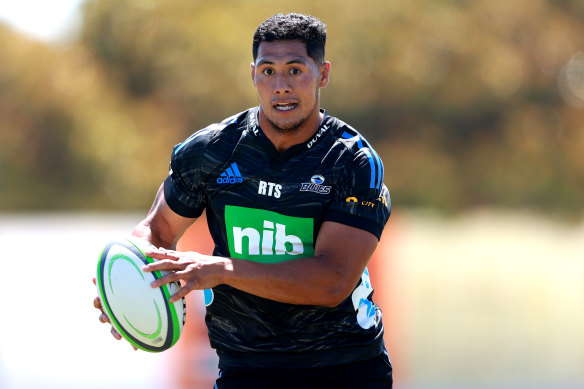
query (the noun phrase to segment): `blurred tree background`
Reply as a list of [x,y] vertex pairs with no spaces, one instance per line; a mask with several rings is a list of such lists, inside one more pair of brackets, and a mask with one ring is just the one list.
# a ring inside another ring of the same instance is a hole
[[80,34],[71,42],[49,45],[27,38],[0,24],[0,211],[51,210],[141,210],[149,207],[155,191],[166,175],[172,146],[200,128],[258,104],[249,71],[252,33],[260,22],[279,11],[312,13],[327,23],[329,38],[326,54],[332,65],[331,83],[322,92],[322,106],[368,136],[385,162],[386,179],[395,208],[422,207],[452,214],[476,207],[520,208],[570,218],[584,216],[584,8],[582,0],[404,0],[328,1],[298,0],[291,6],[266,1],[140,0],[86,0]]

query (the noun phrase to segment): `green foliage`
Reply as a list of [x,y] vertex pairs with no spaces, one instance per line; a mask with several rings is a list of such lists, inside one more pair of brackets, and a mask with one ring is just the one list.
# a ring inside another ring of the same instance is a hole
[[249,73],[252,34],[260,22],[277,12],[305,12],[321,17],[327,24],[329,35],[326,54],[332,65],[331,83],[322,93],[322,106],[366,134],[384,159],[387,185],[392,193],[394,207],[429,207],[451,213],[478,206],[524,207],[576,217],[583,215],[584,175],[584,76],[584,9],[579,1],[537,0],[476,0],[315,1],[301,0],[285,6],[266,1],[138,0],[88,0],[84,7],[83,30],[76,43],[66,46],[48,46],[30,41],[5,28],[0,28],[0,179],[0,208],[5,209],[142,209],[148,207],[154,192],[166,174],[171,148],[194,131],[258,103]]

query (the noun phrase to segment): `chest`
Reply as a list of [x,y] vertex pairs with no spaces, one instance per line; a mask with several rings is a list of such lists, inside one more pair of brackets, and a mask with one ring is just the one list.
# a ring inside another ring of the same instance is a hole
[[263,262],[277,262],[312,255],[315,240],[328,208],[333,199],[335,180],[334,170],[323,168],[323,164],[308,162],[304,159],[272,166],[261,163],[258,159],[248,158],[242,158],[224,164],[222,170],[207,179],[207,214],[220,237],[227,247],[229,256]]
[[339,183],[339,167],[332,164],[320,154],[313,154],[299,155],[286,161],[269,161],[266,156],[258,155],[246,155],[242,158],[237,152],[235,157],[225,162],[217,169],[207,176],[206,183],[207,187],[208,203],[211,208],[220,209],[226,205],[234,205],[268,210],[291,215],[312,217],[321,213],[332,200]]

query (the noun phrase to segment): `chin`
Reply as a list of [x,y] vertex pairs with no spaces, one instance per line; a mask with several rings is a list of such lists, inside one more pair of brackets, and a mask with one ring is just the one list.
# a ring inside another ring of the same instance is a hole
[[307,118],[296,121],[279,122],[268,118],[268,122],[272,125],[275,130],[281,133],[289,134],[295,132],[306,122]]
[[[301,113],[298,106],[293,112],[290,111],[286,112],[282,112],[272,109],[272,114],[269,118],[266,114],[267,121],[273,126],[275,130],[281,133],[293,133],[299,130],[311,117],[312,113],[308,113],[301,117]],[[296,116],[294,117],[282,118],[282,116]]]

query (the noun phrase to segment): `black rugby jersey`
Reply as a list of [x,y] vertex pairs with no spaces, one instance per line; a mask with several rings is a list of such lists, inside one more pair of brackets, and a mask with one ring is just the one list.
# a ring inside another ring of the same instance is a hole
[[[334,221],[369,231],[379,238],[389,217],[391,206],[389,194],[383,182],[383,165],[378,155],[358,132],[338,119],[327,114],[313,137],[280,154],[258,126],[258,106],[198,131],[173,149],[170,173],[164,184],[165,199],[172,210],[185,217],[199,217],[205,209],[208,225],[215,244],[213,255],[270,263],[290,260],[314,255],[314,247],[319,229],[324,221]],[[373,289],[366,269],[351,295],[336,307],[285,304],[259,297],[223,284],[205,292],[206,320],[211,344],[220,357],[219,366],[312,367],[347,363],[372,358],[384,350],[381,310],[372,300]]]

